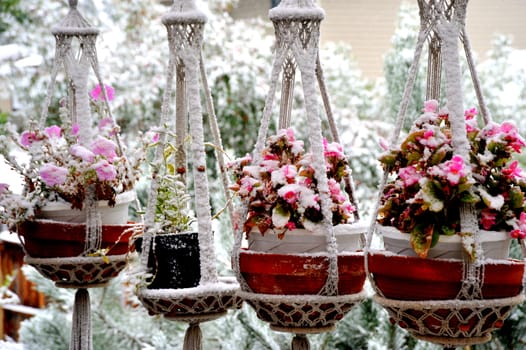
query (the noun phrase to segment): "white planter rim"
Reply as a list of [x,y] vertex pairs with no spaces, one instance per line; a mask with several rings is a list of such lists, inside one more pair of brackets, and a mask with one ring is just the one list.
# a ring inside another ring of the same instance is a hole
[[[277,233],[273,230],[268,230],[263,236],[256,228],[248,236],[248,249],[255,251],[284,254],[309,253],[307,254],[327,252],[327,235],[324,233],[311,231],[304,229],[296,229],[286,232],[284,237],[280,239]],[[358,251],[361,247],[361,238],[365,233],[367,229],[366,225],[352,224],[342,224],[334,226],[334,231],[338,252],[349,251]]]
[[[399,231],[397,228],[390,226],[386,226],[378,225],[378,231],[384,236],[392,238],[397,238],[406,239],[409,241],[411,234]],[[497,241],[501,241],[504,239],[509,238],[509,233],[505,231],[489,231],[480,229],[479,234],[484,237],[484,241],[490,242]],[[449,235],[440,235],[439,241],[447,243],[452,243],[461,242],[461,235],[456,234],[448,236]]]
[[[346,224],[339,224],[333,227],[333,231],[335,235],[346,234],[362,234],[367,232],[367,225],[360,222],[356,223]],[[296,229],[292,230],[287,230],[285,233],[286,236],[306,236],[325,236],[325,234],[318,231],[312,231],[305,229]],[[282,230],[277,231],[273,229],[268,229],[264,235],[270,234],[271,235],[276,235],[281,234]],[[254,232],[260,234],[260,232],[256,226],[249,234],[249,235]]]
[[[47,211],[54,211],[67,210],[71,210],[71,204],[67,202],[63,201],[50,201],[45,204],[40,210]],[[136,197],[136,192],[132,190],[130,191],[124,192],[116,195],[115,204],[116,205],[132,202]],[[100,208],[109,207],[108,202],[107,200],[98,201],[98,207]]]

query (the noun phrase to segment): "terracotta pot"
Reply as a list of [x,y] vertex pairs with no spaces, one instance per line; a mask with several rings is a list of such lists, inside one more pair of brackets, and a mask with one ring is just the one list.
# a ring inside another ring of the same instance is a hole
[[[150,253],[148,259],[148,267],[154,276],[152,282],[146,287],[149,289],[172,289],[189,288],[198,286],[201,278],[200,267],[200,252],[198,236],[198,232],[187,232],[181,233],[159,234],[155,236],[155,243],[150,249]],[[138,237],[136,241],[137,251],[142,252],[142,237]]]
[[[376,285],[382,292],[385,297],[400,300],[442,300],[455,299],[461,287],[463,271],[463,261],[444,259],[425,259],[414,257],[402,256],[383,251],[371,251],[368,257],[369,270]],[[510,259],[501,261],[493,261],[485,265],[482,288],[483,298],[488,299],[502,298],[514,296],[520,293],[522,289],[522,281],[524,270],[524,262]]]
[[[33,221],[27,221],[17,226],[17,232],[23,237],[25,250],[29,256],[36,258],[45,258],[76,257],[83,254],[85,246],[86,225],[79,223],[71,223],[46,220],[37,220]],[[128,253],[133,248],[129,243],[131,236],[135,234],[142,228],[141,224],[130,223],[123,225],[102,225],[102,236],[101,249],[108,249],[105,255],[119,255]]]
[[[283,238],[279,238],[277,233],[273,230],[267,230],[263,236],[256,228],[248,236],[248,248],[252,251],[266,252],[277,254],[300,253],[322,253],[327,251],[327,239],[324,233],[309,231],[305,229],[296,229],[286,232]],[[361,224],[357,223],[355,224],[342,224],[334,226],[334,233],[336,237],[338,252],[352,252],[360,249],[361,237],[367,232],[367,227]]]
[[[254,293],[285,295],[304,295],[308,294],[315,295],[322,289],[328,277],[329,260],[326,255],[282,254],[275,254],[240,250],[240,272]],[[338,262],[339,276],[338,287],[340,295],[359,293],[363,288],[365,276],[363,253],[345,253],[338,255]]]

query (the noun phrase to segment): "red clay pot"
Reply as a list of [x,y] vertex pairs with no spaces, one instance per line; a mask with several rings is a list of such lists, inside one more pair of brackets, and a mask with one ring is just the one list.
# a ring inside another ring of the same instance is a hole
[[[463,266],[461,261],[442,259],[425,259],[398,255],[381,251],[369,252],[368,260],[369,270],[373,277],[376,285],[382,292],[386,298],[402,300],[444,300],[455,299],[461,287]],[[495,261],[485,265],[482,289],[484,299],[506,298],[518,295],[522,289],[522,281],[524,270],[524,261],[509,259],[502,262]]]
[[[23,238],[26,251],[28,255],[34,258],[48,258],[71,257],[79,256],[84,252],[85,244],[85,224],[52,221],[48,220],[36,220],[22,223],[17,227],[17,231]],[[133,246],[129,246],[129,241],[132,235],[141,229],[142,224],[131,223],[124,225],[102,225],[102,240],[101,249],[109,249],[106,255],[121,255],[133,250]]]
[[[240,250],[240,272],[254,293],[282,295],[316,295],[323,287],[328,277],[329,260],[327,256],[320,255],[310,256],[303,254],[277,254]],[[359,293],[362,289],[366,278],[365,274],[363,253],[345,253],[338,256],[339,281],[338,286],[339,294],[342,295]]]

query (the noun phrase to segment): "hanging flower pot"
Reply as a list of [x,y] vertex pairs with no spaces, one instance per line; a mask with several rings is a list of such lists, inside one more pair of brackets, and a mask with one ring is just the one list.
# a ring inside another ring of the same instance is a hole
[[[232,260],[242,291],[238,294],[253,307],[259,318],[269,323],[272,329],[300,334],[331,331],[350,309],[364,298],[363,285],[365,278],[363,254],[359,252],[363,232],[343,233],[339,230],[350,224],[352,230],[357,227],[359,218],[353,195],[353,187],[347,160],[336,129],[324,83],[321,64],[318,59],[319,29],[325,12],[313,2],[284,1],[268,13],[274,25],[278,44],[272,68],[273,74],[257,140],[253,154],[237,160],[230,165],[236,182],[231,188],[241,199],[236,225],[236,243]],[[296,139],[291,123],[296,69],[300,72],[305,106],[304,121],[308,126],[308,137],[310,152],[305,152],[303,141]],[[273,101],[280,74],[282,79],[278,134],[268,136]],[[318,111],[317,90],[321,93],[331,130],[332,142],[323,138],[322,125]],[[291,349],[309,347],[306,337],[297,335]],[[248,249],[241,249],[244,235],[248,241]]]
[[[229,308],[238,308],[241,302],[237,295],[239,285],[232,279],[219,277],[216,269],[213,233],[204,139],[203,118],[199,89],[199,82],[203,84],[210,123],[216,146],[221,150],[221,144],[210,92],[208,88],[201,50],[204,26],[207,19],[192,0],[177,0],[162,20],[168,32],[170,55],[167,71],[167,82],[162,103],[160,124],[166,129],[160,131],[156,141],[147,209],[145,215],[145,233],[142,238],[141,249],[141,267],[146,274],[153,273],[153,280],[143,279],[137,289],[138,298],[151,315],[161,315],[166,318],[187,322],[189,326],[186,332],[183,349],[202,349],[199,323],[215,319],[226,314]],[[195,232],[185,234],[191,221],[188,215],[189,209],[186,177],[188,163],[193,167],[188,173],[193,175],[194,194],[193,201],[196,223]],[[175,91],[175,126],[170,122],[171,94],[174,75],[176,76]],[[186,159],[186,140],[190,140],[191,160]],[[173,145],[168,139],[167,135],[175,135]],[[219,161],[220,168],[224,170],[224,162]],[[168,231],[176,234],[165,235]]]
[[[392,143],[380,157],[386,175],[380,187],[380,205],[374,216],[378,224],[372,227],[367,240],[370,245],[375,226],[383,237],[387,251],[366,250],[366,261],[370,279],[376,293],[374,299],[388,311],[392,322],[407,330],[415,337],[446,346],[457,346],[484,343],[491,339],[491,332],[501,327],[514,306],[524,301],[523,289],[524,261],[507,259],[510,238],[525,238],[526,231],[525,195],[521,170],[513,155],[526,145],[511,122],[499,124],[492,122],[481,94],[477,95],[482,112],[483,128],[478,122],[476,109],[463,110],[461,72],[458,42],[462,39],[476,91],[480,89],[465,29],[466,1],[419,2],[422,26],[400,109]],[[437,100],[426,101],[421,115],[413,124],[407,135],[398,146],[394,144],[400,133],[423,44],[426,40],[430,41],[427,95],[439,99],[441,79],[441,63],[445,67],[447,108],[440,108]]]
[[[155,236],[149,251],[148,267],[153,275],[152,281],[146,285],[148,289],[172,289],[189,288],[198,286],[201,277],[200,270],[200,260],[198,234],[195,232],[186,232],[184,233],[160,234]],[[135,244],[138,252],[142,253],[142,237],[138,237]]]

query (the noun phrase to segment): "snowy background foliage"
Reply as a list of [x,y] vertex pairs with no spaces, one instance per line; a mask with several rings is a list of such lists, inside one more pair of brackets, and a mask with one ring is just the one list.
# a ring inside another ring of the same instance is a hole
[[[397,29],[392,39],[392,48],[385,57],[385,78],[372,81],[362,75],[352,57],[352,47],[341,44],[322,45],[321,59],[336,120],[352,168],[362,217],[367,221],[376,197],[376,188],[381,171],[376,161],[379,138],[389,138],[400,101],[408,67],[412,59],[418,25],[415,6],[405,6],[401,9]],[[126,143],[132,148],[137,130],[146,131],[158,122],[168,54],[166,31],[159,18],[168,8],[154,1],[88,0],[81,2],[81,10],[92,24],[102,30],[98,42],[99,59],[104,80],[115,88],[116,98],[112,104],[113,112],[122,128]],[[268,87],[272,59],[273,31],[267,20],[235,21],[225,12],[236,4],[230,0],[208,0],[208,22],[205,32],[204,57],[225,149],[231,158],[252,151]],[[16,9],[24,15],[2,18],[0,22],[0,94],[13,96],[15,110],[7,115],[0,115],[0,124],[8,120],[22,127],[29,119],[39,115],[51,68],[55,44],[49,29],[66,15],[65,1],[53,0],[19,1]],[[185,324],[148,316],[134,295],[133,274],[129,272],[121,275],[106,288],[91,292],[94,342],[94,349],[172,349],[181,347]],[[514,50],[510,38],[496,37],[489,59],[479,65],[478,70],[487,102],[496,120],[514,119],[524,133],[526,129],[526,76],[523,53]],[[428,343],[416,341],[399,328],[392,326],[381,308],[368,300],[348,314],[334,332],[310,337],[312,349],[439,349]],[[68,350],[73,295],[71,291],[56,288],[28,267],[24,270],[48,297],[48,308],[23,324],[20,334],[25,349]],[[205,349],[283,349],[289,346],[292,335],[270,331],[267,325],[259,321],[247,305],[240,310],[231,311],[228,316],[202,325]],[[520,348],[526,338],[526,308],[520,306],[492,342],[476,349]],[[229,261],[233,238],[228,220],[224,214],[216,227],[216,235],[219,269],[222,274],[231,274]],[[407,118],[410,122],[419,112],[425,92],[425,67],[427,63],[423,58]],[[213,210],[218,211],[225,203],[218,184],[213,182]],[[476,102],[468,77],[466,77],[465,94],[468,107]],[[294,120],[299,120],[301,132],[301,94],[297,93]],[[59,97],[65,88],[59,85],[55,94]]]

